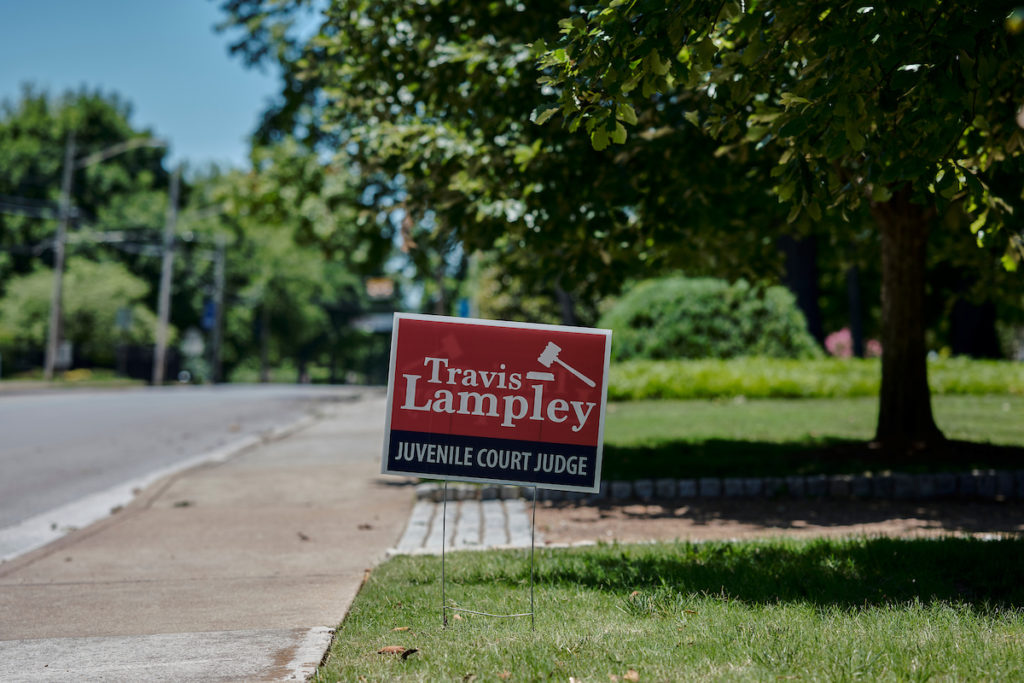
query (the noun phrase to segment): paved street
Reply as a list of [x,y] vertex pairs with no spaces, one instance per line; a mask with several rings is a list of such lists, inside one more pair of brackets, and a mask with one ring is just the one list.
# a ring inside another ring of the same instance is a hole
[[[307,386],[220,386],[216,387],[175,387],[112,391],[80,390],[0,393],[0,557],[8,558],[23,545],[24,532],[14,540],[10,531],[17,524],[36,518],[41,528],[80,527],[130,500],[133,488],[140,488],[157,476],[165,475],[219,450],[254,442],[272,429],[289,424],[331,402],[350,398],[351,389]],[[91,506],[74,505],[91,496],[98,496]]]

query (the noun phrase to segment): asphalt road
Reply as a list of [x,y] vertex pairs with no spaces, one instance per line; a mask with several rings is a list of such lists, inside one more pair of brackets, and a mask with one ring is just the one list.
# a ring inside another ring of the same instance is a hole
[[320,402],[344,400],[356,393],[352,388],[288,385],[227,385],[212,387],[175,387],[104,391],[85,390],[55,391],[42,390],[0,395],[0,530],[86,497],[193,459],[200,455],[297,420],[314,411]]

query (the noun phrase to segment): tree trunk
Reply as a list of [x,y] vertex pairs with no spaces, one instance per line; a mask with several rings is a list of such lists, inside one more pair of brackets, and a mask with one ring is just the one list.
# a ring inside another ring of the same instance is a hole
[[261,302],[260,321],[260,370],[259,381],[262,383],[268,383],[270,379],[269,354],[270,338],[270,320],[268,304],[265,299]]
[[846,273],[846,283],[849,314],[849,326],[851,334],[853,357],[864,358],[866,354],[866,348],[863,317],[863,310],[859,268],[855,265],[849,268]]
[[925,292],[926,248],[932,211],[922,206],[911,203],[909,188],[904,188],[895,193],[888,202],[872,204],[871,211],[881,231],[882,261],[882,377],[878,421],[875,441],[885,448],[918,450],[944,439],[933,418],[927,375],[927,363],[925,341]]
[[825,337],[819,299],[819,273],[817,265],[817,237],[809,236],[800,238],[784,235],[778,241],[785,258],[785,269],[784,284],[793,293],[798,307],[803,314],[808,331],[823,349]]
[[555,295],[559,306],[561,321],[561,325],[574,326],[578,325],[578,320],[575,311],[575,302],[573,296],[568,292],[562,288],[560,282],[556,282],[555,287]]

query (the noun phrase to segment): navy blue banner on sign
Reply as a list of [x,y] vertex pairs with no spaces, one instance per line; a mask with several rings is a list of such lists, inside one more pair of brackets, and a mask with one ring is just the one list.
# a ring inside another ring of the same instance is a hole
[[392,473],[407,473],[426,476],[436,475],[465,480],[494,481],[515,481],[527,484],[581,487],[592,487],[595,481],[597,450],[595,446],[576,445],[395,430],[391,432],[388,455],[387,470]]

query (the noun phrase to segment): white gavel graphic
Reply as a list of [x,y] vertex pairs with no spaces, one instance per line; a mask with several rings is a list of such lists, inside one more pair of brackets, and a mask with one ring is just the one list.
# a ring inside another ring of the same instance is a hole
[[586,384],[591,387],[596,387],[595,382],[564,362],[557,357],[562,349],[553,342],[549,342],[539,357],[538,362],[547,368],[551,367],[552,363],[557,363],[569,371]]

